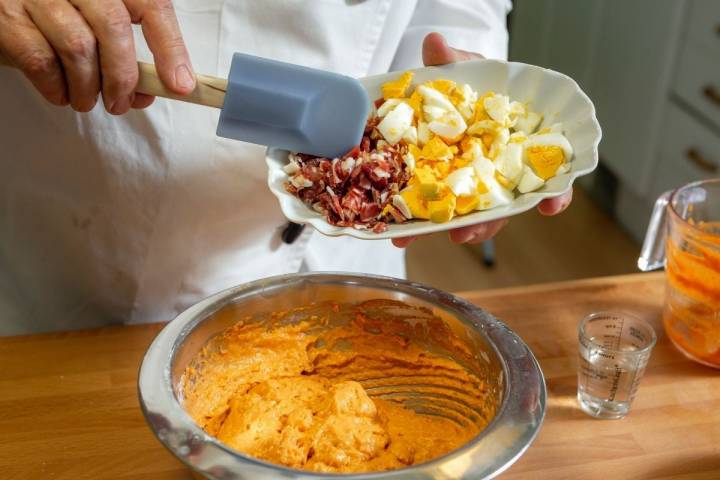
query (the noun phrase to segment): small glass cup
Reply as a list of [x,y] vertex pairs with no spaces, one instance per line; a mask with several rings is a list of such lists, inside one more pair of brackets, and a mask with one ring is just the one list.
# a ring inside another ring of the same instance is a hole
[[618,312],[602,312],[589,315],[580,322],[579,335],[578,401],[582,410],[595,418],[612,419],[622,418],[628,414],[638,386],[656,341],[656,335],[652,327],[646,322],[632,315]]

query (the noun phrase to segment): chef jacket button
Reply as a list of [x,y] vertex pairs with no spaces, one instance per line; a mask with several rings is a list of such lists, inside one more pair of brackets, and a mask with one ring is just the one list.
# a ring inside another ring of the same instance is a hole
[[305,224],[299,224],[292,222],[288,222],[287,226],[283,229],[281,236],[283,242],[287,244],[291,244],[298,238],[305,228]]

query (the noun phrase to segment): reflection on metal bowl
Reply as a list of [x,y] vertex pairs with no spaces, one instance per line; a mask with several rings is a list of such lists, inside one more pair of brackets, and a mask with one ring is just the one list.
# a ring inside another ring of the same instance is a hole
[[[411,372],[388,369],[389,375],[361,375],[360,371],[333,370],[334,374],[359,382],[372,398],[399,403],[424,415],[440,416],[479,433],[457,449],[429,461],[396,470],[339,475],[346,478],[491,478],[504,470],[522,454],[538,433],[545,411],[545,384],[538,364],[525,344],[502,323],[487,313],[454,296],[425,286],[383,277],[316,273],[275,277],[232,288],[200,302],[181,314],[162,331],[149,348],[141,368],[139,383],[140,401],[149,425],[164,445],[197,473],[211,479],[328,478],[327,474],[292,469],[253,458],[228,447],[202,429],[182,406],[183,374],[205,346],[216,347],[221,334],[240,320],[276,327],[314,319],[314,333],[325,339],[318,344],[326,345],[327,334],[350,324],[360,310],[368,320],[360,327],[371,335],[402,338],[437,357],[451,359],[469,374],[467,388],[474,393],[473,384],[482,385],[476,396],[468,396],[464,384],[440,379],[428,385],[428,377],[402,377]],[[356,345],[330,342],[330,348],[361,348]],[[291,313],[279,317],[271,313],[280,311]],[[383,371],[382,365],[374,365],[376,373]]]

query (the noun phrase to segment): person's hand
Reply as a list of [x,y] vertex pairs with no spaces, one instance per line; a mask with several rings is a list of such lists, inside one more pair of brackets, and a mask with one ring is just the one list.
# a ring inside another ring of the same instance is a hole
[[[422,55],[425,66],[439,65],[475,59],[483,59],[481,55],[449,47],[444,37],[438,33],[430,33],[424,38]],[[491,239],[508,223],[508,219],[501,219],[451,230],[449,232],[450,239],[456,243],[477,244]],[[544,215],[557,215],[566,209],[572,200],[572,189],[562,196],[544,200],[538,205],[539,212]],[[391,240],[396,247],[404,248],[418,237],[404,237]]]
[[138,71],[131,23],[140,23],[152,54],[160,77],[167,88],[179,94],[187,94],[195,88],[195,80],[188,53],[182,38],[171,0],[0,0],[0,54],[21,70],[47,100],[58,106],[70,104],[75,111],[86,112],[93,109],[101,92],[106,110],[113,114],[123,114],[131,108],[143,108],[151,104],[154,97],[134,92],[138,79]]

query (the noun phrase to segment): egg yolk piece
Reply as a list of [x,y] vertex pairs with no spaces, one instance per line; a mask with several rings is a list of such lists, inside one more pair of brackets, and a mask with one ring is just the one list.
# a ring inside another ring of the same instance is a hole
[[473,195],[467,196],[463,195],[456,198],[456,203],[455,210],[457,214],[462,215],[469,213],[472,211],[476,210],[479,205],[480,201],[480,195]]
[[399,193],[408,206],[414,218],[429,219],[430,217],[426,201],[422,199],[417,186],[409,186]]
[[489,98],[494,96],[494,92],[490,91],[483,95],[476,101],[473,112],[474,112],[470,124],[474,123],[478,121],[491,119],[485,108],[484,103],[485,99]]
[[382,93],[385,100],[392,98],[401,98],[405,97],[405,93],[412,82],[413,74],[412,72],[406,72],[401,75],[399,79],[394,81],[388,82],[382,85],[381,88]]
[[427,203],[431,222],[436,223],[444,223],[450,221],[453,217],[456,206],[456,198],[453,194],[448,192],[444,197],[436,201],[431,201]]
[[454,81],[446,79],[440,79],[427,82],[424,85],[430,88],[437,90],[447,96],[449,96],[452,91],[456,89],[456,84]]
[[423,147],[421,156],[423,158],[437,160],[445,160],[449,161],[454,155],[453,151],[440,137],[436,135]]
[[537,146],[528,147],[526,151],[528,161],[536,174],[538,176],[544,180],[546,180],[554,176],[559,168],[565,161],[565,156],[562,148],[558,146],[536,145]]
[[439,199],[442,195],[441,184],[437,178],[436,173],[430,165],[424,164],[416,169],[412,182],[414,186],[417,195],[422,201],[435,200]]
[[422,101],[422,96],[417,90],[412,93],[407,101],[408,104],[414,111],[416,119],[420,121],[424,120],[424,117],[422,107],[423,99]]

